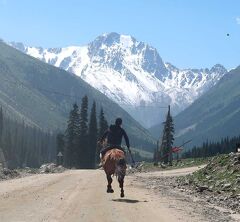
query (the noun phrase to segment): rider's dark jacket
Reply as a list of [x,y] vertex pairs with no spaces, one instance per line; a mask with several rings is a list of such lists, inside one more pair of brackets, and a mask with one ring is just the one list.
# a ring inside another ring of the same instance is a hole
[[129,139],[124,129],[117,125],[111,125],[108,130],[104,133],[101,139],[101,141],[104,141],[107,137],[107,142],[109,146],[115,146],[113,145],[120,146],[121,146],[122,138],[123,137],[124,137],[126,144],[126,145],[129,149],[130,146],[129,141]]

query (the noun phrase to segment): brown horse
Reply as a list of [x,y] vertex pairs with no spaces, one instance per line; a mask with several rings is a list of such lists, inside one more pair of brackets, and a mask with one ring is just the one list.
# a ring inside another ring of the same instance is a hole
[[112,188],[111,184],[113,180],[112,179],[112,175],[116,175],[117,179],[119,183],[119,187],[121,188],[121,192],[120,197],[124,197],[124,191],[123,187],[124,183],[124,179],[126,172],[126,168],[127,168],[126,164],[125,155],[123,151],[119,149],[112,149],[108,151],[107,151],[103,158],[103,168],[106,174],[108,182],[107,189],[107,193],[113,193],[114,191]]

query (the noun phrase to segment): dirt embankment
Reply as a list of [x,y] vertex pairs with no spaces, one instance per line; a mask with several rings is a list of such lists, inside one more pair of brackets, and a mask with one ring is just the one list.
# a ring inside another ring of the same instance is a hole
[[211,159],[207,166],[191,175],[184,177],[180,177],[176,182],[179,188],[193,195],[197,195],[208,202],[222,207],[230,209],[234,212],[240,213],[240,153],[229,153],[231,154],[219,155]]

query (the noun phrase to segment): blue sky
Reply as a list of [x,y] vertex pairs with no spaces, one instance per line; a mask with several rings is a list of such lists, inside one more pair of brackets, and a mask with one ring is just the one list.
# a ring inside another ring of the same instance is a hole
[[0,0],[0,38],[9,41],[18,41],[29,45],[47,47],[60,47],[72,45],[83,45],[88,43],[100,34],[113,31],[123,34],[128,34],[133,36],[139,40],[146,42],[158,49],[160,55],[164,61],[168,61],[180,68],[197,68],[210,67],[217,63],[221,63],[228,69],[233,68],[240,65],[240,0]]

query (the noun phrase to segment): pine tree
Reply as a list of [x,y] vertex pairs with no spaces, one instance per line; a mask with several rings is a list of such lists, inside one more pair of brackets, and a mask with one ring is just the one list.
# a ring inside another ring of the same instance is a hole
[[96,112],[96,105],[95,100],[92,106],[90,117],[89,126],[89,132],[88,136],[89,140],[89,168],[95,168],[96,158],[97,141],[98,133],[97,125]]
[[80,115],[80,133],[79,137],[80,141],[79,154],[78,152],[79,162],[79,167],[83,168],[87,168],[89,160],[88,159],[89,154],[88,150],[89,152],[88,146],[89,148],[88,140],[89,142],[88,135],[88,97],[86,96],[85,95],[82,99]]
[[173,119],[170,113],[170,106],[169,106],[167,115],[166,120],[164,123],[163,135],[162,140],[162,146],[161,144],[162,150],[162,157],[165,164],[168,163],[171,165],[172,165],[173,156],[172,155],[172,147],[174,139],[174,128]]
[[99,137],[101,137],[108,128],[108,123],[106,119],[105,120],[105,116],[104,113],[103,108],[101,108],[99,118]]
[[79,165],[80,141],[79,142],[80,136],[80,124],[79,109],[76,103],[73,105],[73,109],[70,112],[69,117],[68,124],[66,132],[66,144],[64,154],[64,162],[65,166],[70,167],[78,167]]
[[[105,120],[105,116],[102,106],[100,111],[99,118],[99,122],[98,137],[100,139],[108,128],[108,123],[106,119]],[[98,162],[100,162],[99,154],[102,147],[99,145],[97,146],[96,157],[96,162],[100,163]]]

